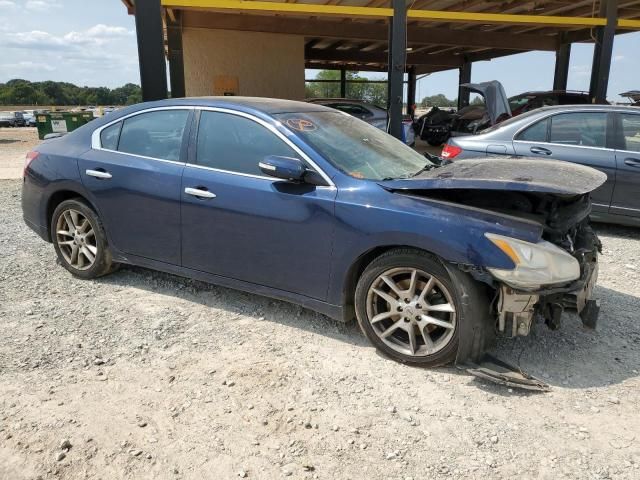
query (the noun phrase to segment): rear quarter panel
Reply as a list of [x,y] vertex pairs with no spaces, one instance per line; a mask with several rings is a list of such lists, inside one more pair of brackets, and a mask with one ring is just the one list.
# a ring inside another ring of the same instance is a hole
[[31,162],[25,173],[22,192],[22,199],[23,217],[42,237],[48,240],[49,208],[52,198],[57,192],[66,191],[74,192],[81,196],[88,197],[88,193],[82,184],[78,170],[77,157],[83,152],[87,150],[88,146],[77,143],[73,137],[69,136],[50,140],[42,143],[34,149],[39,152],[38,157]]

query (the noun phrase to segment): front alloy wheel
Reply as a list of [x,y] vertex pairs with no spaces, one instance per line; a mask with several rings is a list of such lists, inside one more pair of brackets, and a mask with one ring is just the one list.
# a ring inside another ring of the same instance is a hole
[[426,356],[435,354],[447,346],[452,339],[456,324],[456,314],[450,292],[435,276],[414,268],[393,268],[378,276],[369,289],[367,299],[367,316],[376,334],[388,347],[404,355],[417,356]]
[[430,366],[442,365],[455,360],[458,348],[460,300],[447,271],[436,257],[425,252],[411,249],[396,249],[385,253],[373,261],[360,276],[355,294],[356,315],[361,328],[372,343],[385,354],[402,362]]

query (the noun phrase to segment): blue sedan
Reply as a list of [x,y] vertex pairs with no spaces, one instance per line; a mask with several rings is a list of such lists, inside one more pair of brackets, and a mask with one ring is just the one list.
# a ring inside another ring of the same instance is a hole
[[24,221],[44,239],[52,243],[63,267],[79,278],[92,279],[111,272],[119,263],[136,265],[294,302],[342,321],[356,317],[364,333],[379,350],[399,361],[430,366],[479,359],[496,333],[506,336],[527,335],[539,316],[555,329],[564,309],[579,310],[586,325],[594,326],[598,308],[590,297],[597,275],[598,240],[589,226],[590,192],[603,183],[605,175],[587,167],[559,162],[499,159],[468,160],[438,166],[392,137],[358,119],[321,105],[272,99],[227,97],[168,100],[131,106],[94,121],[69,134],[45,141],[27,156],[22,196]]

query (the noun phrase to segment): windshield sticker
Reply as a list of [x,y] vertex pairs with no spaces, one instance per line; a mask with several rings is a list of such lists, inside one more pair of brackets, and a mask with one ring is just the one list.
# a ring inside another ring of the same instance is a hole
[[317,129],[316,125],[312,122],[308,120],[304,119],[296,118],[286,119],[287,126],[295,130],[304,132],[313,131]]

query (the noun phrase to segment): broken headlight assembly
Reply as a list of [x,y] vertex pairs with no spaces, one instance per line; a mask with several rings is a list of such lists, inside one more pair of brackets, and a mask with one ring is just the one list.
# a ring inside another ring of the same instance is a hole
[[567,283],[580,278],[580,265],[576,258],[554,244],[543,240],[537,243],[532,243],[496,234],[486,233],[485,236],[498,248],[514,262],[514,269],[504,269],[488,268],[489,272],[497,279],[514,288],[525,290],[534,290],[547,285]]

